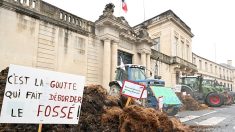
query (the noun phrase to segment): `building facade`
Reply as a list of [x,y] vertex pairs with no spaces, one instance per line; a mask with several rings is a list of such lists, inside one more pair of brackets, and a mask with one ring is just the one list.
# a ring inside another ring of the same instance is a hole
[[[108,83],[114,79],[116,67],[120,64],[120,57],[126,63],[143,65],[153,73],[165,80],[166,86],[173,87],[179,83],[180,76],[185,75],[195,75],[198,71],[198,63],[193,63],[195,54],[192,54],[192,39],[193,35],[190,28],[173,12],[169,10],[161,14],[133,27],[130,26],[124,17],[117,17],[113,15],[114,9],[114,4],[107,4],[98,20],[94,22],[88,21],[40,0],[0,0],[0,25],[5,25],[0,27],[0,61],[0,71],[11,64],[15,64],[45,69],[69,73],[82,75],[86,76],[86,84],[100,84],[109,89]],[[231,75],[235,72],[226,74],[226,77],[233,78]],[[226,85],[231,85],[231,80],[226,81]],[[225,67],[220,66],[227,72]]]
[[217,80],[218,83],[226,88],[228,88],[233,91],[235,91],[234,86],[234,73],[235,69],[232,65],[232,61],[230,60],[227,61],[227,64],[218,64],[214,62],[197,55],[194,52],[193,54],[193,62],[196,66],[197,64],[198,73],[196,74],[201,75],[202,75],[206,78],[213,79]]

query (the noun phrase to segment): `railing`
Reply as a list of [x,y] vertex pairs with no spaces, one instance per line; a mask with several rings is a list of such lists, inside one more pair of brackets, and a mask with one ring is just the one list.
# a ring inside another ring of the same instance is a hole
[[48,19],[53,19],[54,21],[54,23],[58,24],[58,22],[65,24],[70,28],[77,30],[79,29],[86,32],[94,33],[95,30],[94,23],[90,21],[88,21],[77,16],[67,12],[50,4],[45,2],[41,0],[3,0],[3,5],[5,1],[6,2],[7,2],[9,6],[9,3],[15,6],[15,8],[20,7],[28,10],[23,10],[23,11],[28,13],[26,14],[39,13],[36,15],[41,15],[43,16],[38,16],[39,18]]
[[160,51],[157,51],[153,49],[151,51],[151,58],[152,58],[159,61],[169,64],[171,64],[171,57],[159,52]]
[[188,67],[192,69],[196,69],[195,70],[197,69],[196,65],[185,60],[183,60],[183,59],[176,56],[175,56],[173,57],[172,58],[172,64],[179,64],[183,66]]

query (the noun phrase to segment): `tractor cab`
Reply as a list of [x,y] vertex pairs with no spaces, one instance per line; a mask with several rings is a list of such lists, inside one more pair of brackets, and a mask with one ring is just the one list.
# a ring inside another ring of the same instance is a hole
[[196,91],[200,92],[198,91],[202,92],[203,88],[202,90],[202,82],[203,78],[200,76],[187,76],[185,77],[181,77],[181,85],[182,85],[190,89],[192,92]]
[[128,80],[132,81],[136,81],[145,80],[146,78],[145,71],[145,67],[140,65],[129,64],[125,64],[127,65],[124,65],[124,67],[119,66],[116,71],[116,75],[115,80],[120,81]]
[[221,106],[224,102],[225,97],[223,88],[217,84],[216,80],[203,78],[202,76],[187,76],[181,78],[182,83],[181,84],[181,92],[185,92],[190,95],[195,99],[202,102],[203,104],[204,102],[208,105],[213,107],[217,107]]
[[116,75],[115,80],[118,81],[122,82],[126,80],[127,80],[140,83],[146,85],[146,86],[150,84],[153,85],[161,86],[165,86],[165,81],[161,80],[159,77],[155,76],[154,78],[152,77],[146,77],[148,76],[146,74],[147,70],[144,66],[140,65],[131,64],[127,64],[123,67],[119,66],[116,71]]
[[[140,104],[146,107],[149,107],[156,108],[158,102],[151,89],[151,86],[161,86],[159,87],[165,86],[165,81],[161,80],[160,78],[154,77],[147,77],[146,72],[147,74],[147,70],[144,66],[132,64],[125,64],[125,65],[117,67],[115,81],[111,81],[109,84],[110,88],[109,93],[109,95],[114,96],[121,96],[120,94],[120,90],[124,81],[126,80],[136,82],[140,84],[145,85],[146,89],[143,93],[142,97],[143,98],[139,100]],[[163,110],[169,115],[175,115],[178,111],[180,109],[178,109],[180,105],[177,105],[165,104]],[[151,71],[150,74],[151,76]]]

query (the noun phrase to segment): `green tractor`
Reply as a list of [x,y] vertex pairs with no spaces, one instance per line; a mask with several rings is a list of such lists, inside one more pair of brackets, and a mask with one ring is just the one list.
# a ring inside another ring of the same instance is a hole
[[[157,77],[151,78],[146,76],[146,71],[147,71],[145,67],[140,65],[130,64],[124,64],[126,65],[117,67],[115,80],[110,82],[109,84],[110,88],[109,95],[114,96],[121,96],[120,91],[124,81],[126,80],[138,83],[144,85],[145,85],[146,89],[146,97],[147,95],[146,99],[141,99],[140,101],[142,106],[143,105],[145,107],[157,108],[158,104],[158,102],[151,89],[151,86],[155,86],[164,87],[165,85],[165,81],[162,80]],[[163,111],[167,113],[169,116],[173,116],[177,114],[180,106],[182,105],[180,104],[164,104],[163,109]]]
[[219,107],[224,104],[231,104],[233,99],[232,98],[228,91],[226,91],[223,87],[218,84],[216,80],[206,79],[205,79],[201,76],[187,76],[181,78],[181,92],[186,92],[186,94],[190,94],[194,99],[202,103],[206,103],[208,106],[215,107]]

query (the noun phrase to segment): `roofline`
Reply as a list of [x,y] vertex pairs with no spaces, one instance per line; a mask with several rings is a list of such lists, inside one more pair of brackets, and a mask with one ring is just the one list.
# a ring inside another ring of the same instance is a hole
[[180,24],[189,31],[192,35],[192,38],[194,36],[191,31],[191,28],[182,20],[171,10],[170,9],[162,13],[147,20],[146,20],[143,22],[133,27],[134,28],[135,28],[147,22],[149,22],[154,19],[156,18],[157,19],[159,17],[164,16],[168,16],[172,15],[176,20],[179,20]]
[[197,55],[196,56],[201,58],[210,62],[214,62],[213,63],[225,68],[232,70],[235,70],[235,67],[231,66],[232,67],[228,67],[223,65],[210,60],[205,58],[198,55],[193,52],[192,53],[193,55]]

